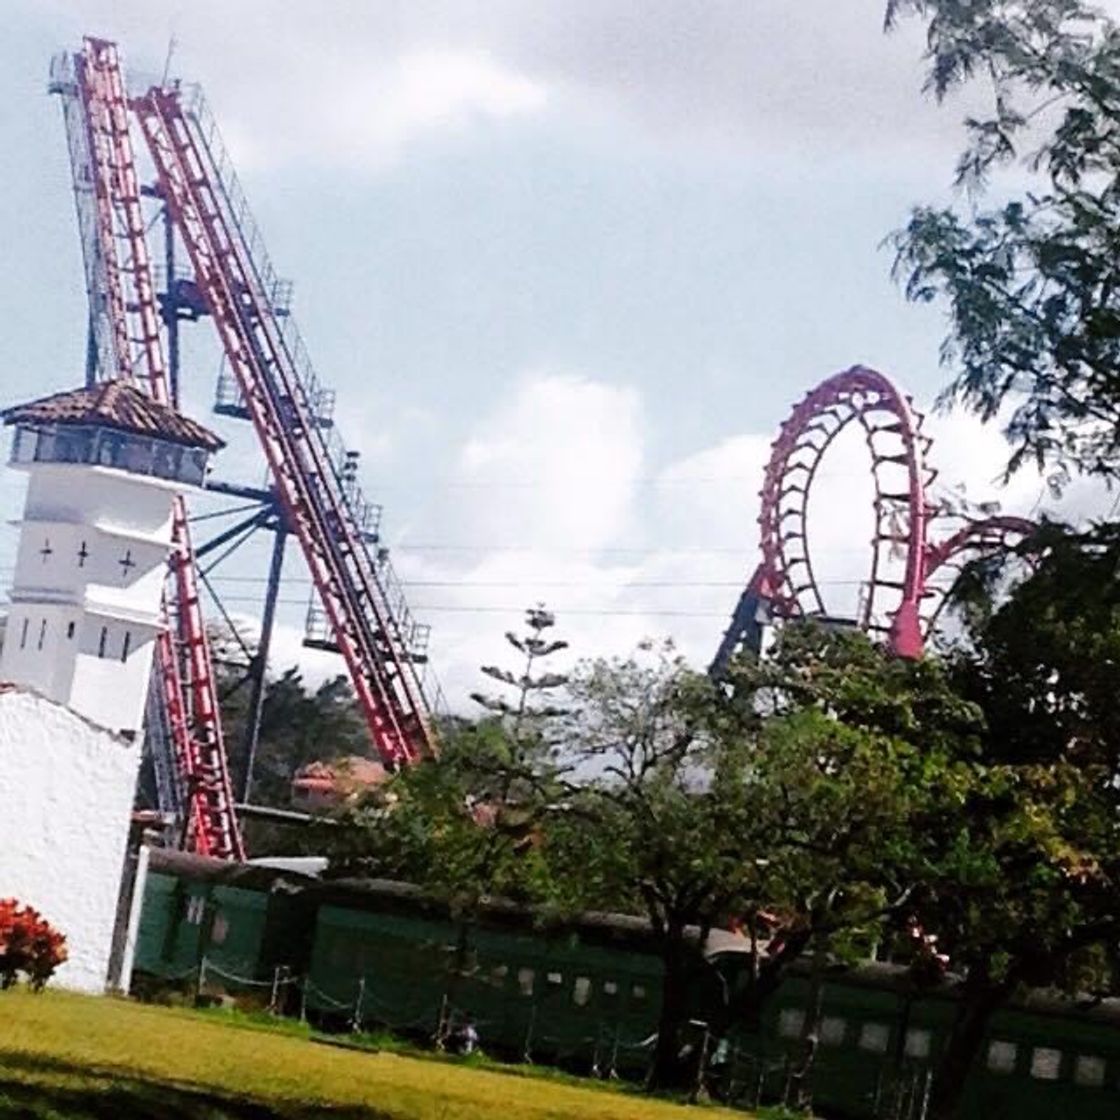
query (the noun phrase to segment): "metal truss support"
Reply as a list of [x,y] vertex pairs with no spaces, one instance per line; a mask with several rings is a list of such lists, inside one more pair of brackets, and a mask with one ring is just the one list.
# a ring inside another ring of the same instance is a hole
[[244,772],[240,801],[245,804],[250,803],[256,755],[258,746],[267,679],[267,669],[274,626],[276,609],[288,532],[281,517],[274,522],[274,540],[257,649],[251,669],[253,675],[247,722],[243,746]]

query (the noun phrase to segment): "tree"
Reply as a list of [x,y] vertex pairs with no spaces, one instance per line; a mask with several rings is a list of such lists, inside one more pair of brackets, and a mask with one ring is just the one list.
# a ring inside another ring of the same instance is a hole
[[[565,827],[547,833],[546,856],[570,869],[553,877],[578,884],[591,898],[646,914],[662,950],[663,987],[658,1036],[650,1077],[651,1087],[679,1085],[685,1072],[679,1060],[698,950],[712,926],[736,918],[746,933],[749,965],[712,1029],[721,1034],[735,1021],[756,1020],[791,963],[807,951],[816,959],[852,959],[878,939],[882,929],[905,905],[927,857],[920,823],[937,815],[948,792],[967,778],[958,760],[976,729],[976,709],[959,701],[933,666],[894,660],[861,636],[807,629],[787,629],[772,659],[739,661],[724,686],[692,673],[668,650],[648,661],[600,662],[584,668],[574,679],[569,746],[587,778],[573,788]],[[803,1072],[807,1074],[815,1049],[815,1016],[807,1018]]]
[[[762,892],[742,900],[754,947],[751,973],[732,1012],[756,1019],[798,955],[812,960],[812,995],[804,1023],[801,1059],[794,1071],[791,1103],[804,1106],[818,1038],[825,963],[850,963],[869,954],[870,947],[914,930],[914,902],[938,861],[937,828],[977,781],[976,746],[982,727],[979,708],[961,698],[938,662],[901,660],[860,634],[803,626],[786,628],[766,661],[742,660],[732,668],[731,697],[763,715],[758,759],[754,765],[761,803],[772,809],[770,878]],[[924,952],[916,963],[924,968],[930,956]],[[760,945],[760,930],[770,937]]]
[[[991,112],[967,122],[970,142],[958,165],[958,180],[979,198],[992,171],[1012,163],[1032,178],[1031,189],[998,206],[971,211],[920,206],[894,238],[896,271],[912,300],[945,300],[951,324],[942,359],[959,367],[948,393],[990,421],[1011,407],[1005,430],[1012,444],[1009,471],[1030,460],[1049,470],[1058,488],[1076,471],[1116,480],[1120,439],[1120,311],[1117,302],[1120,184],[1120,30],[1100,12],[1079,0],[890,0],[887,25],[908,12],[928,20],[928,88],[939,98],[968,81],[990,82]],[[942,1060],[932,1107],[935,1117],[954,1116],[960,1084],[993,1011],[1022,983],[1081,986],[1111,982],[1118,932],[1110,885],[1116,882],[1117,757],[1116,694],[1118,534],[1114,525],[1071,534],[1047,527],[1037,571],[999,605],[972,601],[967,646],[954,655],[953,680],[985,711],[987,786],[964,803],[968,813],[943,838],[946,854],[925,895],[927,920],[938,924],[945,946],[964,975],[957,1020]]]
[[[259,804],[288,808],[291,802],[291,782],[297,771],[307,763],[370,755],[369,733],[347,677],[339,675],[310,688],[295,665],[279,674],[266,676],[252,786],[252,799]],[[242,789],[246,760],[242,752],[249,722],[249,673],[259,654],[253,643],[231,628],[213,627],[210,634],[219,693],[225,741],[230,752],[236,788]]]
[[503,695],[472,693],[470,697],[490,714],[481,724],[482,740],[470,754],[467,795],[477,812],[493,819],[495,825],[513,826],[518,820],[527,827],[541,804],[542,789],[560,774],[558,722],[567,712],[553,701],[553,696],[569,684],[569,676],[544,668],[537,672],[538,664],[569,648],[567,640],[548,638],[547,633],[555,624],[555,615],[540,604],[526,611],[524,635],[506,631],[506,642],[525,658],[519,672],[487,664],[480,671],[514,693],[512,702]]
[[507,642],[525,658],[519,671],[484,665],[482,672],[512,690],[513,698],[477,694],[473,697],[488,713],[481,721],[455,720],[443,730],[438,762],[406,768],[382,789],[374,792],[345,820],[349,826],[332,846],[337,859],[332,871],[343,874],[366,873],[412,881],[446,902],[459,920],[458,948],[446,997],[453,1006],[456,986],[466,966],[469,931],[485,899],[497,895],[525,903],[550,901],[546,867],[538,851],[540,824],[560,792],[556,742],[550,727],[562,713],[547,697],[567,683],[567,676],[538,668],[539,663],[566,648],[568,643],[545,636],[556,620],[542,605],[527,610],[525,634],[506,633]]
[[1120,932],[1114,886],[1120,870],[1117,774],[1120,738],[1114,700],[1120,685],[1120,592],[1114,579],[1120,557],[1120,534],[1111,525],[1076,534],[1048,525],[1033,543],[1035,571],[997,603],[984,597],[983,579],[970,584],[965,638],[949,656],[946,672],[957,693],[984,713],[973,782],[928,828],[931,860],[911,906],[920,927],[934,932],[960,980],[956,1015],[935,1074],[930,1116],[940,1119],[957,1115],[961,1089],[994,1014],[1022,985],[1103,994],[1115,989]]
[[928,21],[928,88],[939,98],[965,83],[984,79],[991,89],[991,112],[967,121],[969,143],[958,164],[957,181],[979,193],[995,169],[1018,161],[1034,180],[1029,190],[1001,205],[969,212],[924,206],[915,209],[907,226],[893,236],[895,271],[911,300],[947,302],[951,326],[941,352],[944,362],[958,368],[948,393],[990,421],[1011,405],[1005,431],[1013,446],[1009,469],[1031,460],[1052,470],[1056,486],[1076,471],[1116,478],[1120,440],[1120,29],[1092,6],[1076,0],[888,0],[887,26],[912,13]]

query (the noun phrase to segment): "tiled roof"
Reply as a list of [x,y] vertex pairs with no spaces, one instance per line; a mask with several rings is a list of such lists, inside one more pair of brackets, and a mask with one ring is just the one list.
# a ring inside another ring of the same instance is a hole
[[24,404],[10,407],[1,413],[5,424],[25,423],[30,424],[77,425],[91,424],[214,451],[223,446],[225,442],[204,426],[155,401],[132,383],[122,380],[108,380],[92,386],[58,393]]
[[314,761],[300,768],[294,776],[293,785],[308,788],[330,789],[343,786],[357,787],[382,784],[389,777],[385,767],[378,761],[360,756],[349,756],[332,762]]

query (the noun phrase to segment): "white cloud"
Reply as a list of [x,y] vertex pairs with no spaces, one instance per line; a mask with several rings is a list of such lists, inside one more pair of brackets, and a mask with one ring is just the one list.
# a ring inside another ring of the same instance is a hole
[[250,0],[235,5],[205,0],[184,7],[175,0],[54,0],[53,7],[78,35],[90,29],[120,39],[132,60],[148,71],[160,68],[172,33],[177,43],[173,69],[207,86],[241,166],[274,167],[312,160],[333,167],[382,169],[419,138],[536,113],[549,101],[561,102],[572,121],[591,133],[634,129],[674,145],[705,144],[737,158],[753,160],[773,154],[859,160],[882,157],[884,172],[903,152],[934,151],[940,167],[960,143],[960,117],[972,99],[942,111],[921,93],[921,21],[909,20],[891,37],[881,33],[884,0],[809,0],[797,5],[766,0],[682,4],[677,0],[548,0],[532,5],[502,0],[479,6],[438,0],[368,4],[330,0],[312,6]]
[[474,115],[501,118],[540,110],[545,104],[545,91],[540,85],[500,65],[485,52],[445,50],[417,51],[400,59],[390,80],[390,97],[398,121],[397,130],[403,134],[419,128],[457,124]]
[[[470,710],[469,693],[482,687],[481,663],[511,664],[514,656],[501,635],[520,626],[524,608],[542,601],[558,613],[558,634],[572,642],[567,664],[580,657],[626,655],[643,639],[670,636],[698,669],[708,664],[742,589],[758,563],[758,494],[774,433],[742,432],[651,471],[646,465],[651,437],[640,394],[585,376],[540,372],[523,376],[489,412],[481,414],[454,456],[455,474],[400,541],[394,558],[416,616],[433,624],[431,662],[455,710]],[[928,463],[941,471],[931,497],[964,499],[975,505],[998,500],[1003,512],[1033,517],[1048,511],[1075,521],[1107,511],[1112,499],[1099,485],[1077,480],[1057,506],[1035,472],[1023,471],[1002,485],[1007,449],[998,428],[957,412],[928,417],[925,430],[935,438]],[[853,615],[870,565],[873,497],[868,455],[860,428],[854,426],[830,447],[810,494],[809,537],[816,578],[830,614]],[[297,664],[310,684],[345,670],[339,657],[303,648],[301,631],[291,618],[276,628],[271,662],[276,673]],[[935,541],[949,535],[960,523],[935,519],[929,535]]]
[[250,171],[309,164],[332,168],[380,170],[399,161],[410,146],[433,137],[460,136],[474,128],[539,112],[547,101],[543,86],[507,67],[480,49],[425,48],[372,64],[369,59],[341,56],[310,80],[282,84],[256,103],[241,101],[236,109],[222,106],[223,118],[232,122],[226,133],[238,165]]
[[467,518],[459,511],[461,528],[477,540],[533,547],[578,547],[590,552],[624,537],[630,527],[634,484],[642,466],[644,431],[637,392],[579,377],[545,373],[525,378],[491,416],[482,420],[462,449],[458,481],[464,493],[476,495]]

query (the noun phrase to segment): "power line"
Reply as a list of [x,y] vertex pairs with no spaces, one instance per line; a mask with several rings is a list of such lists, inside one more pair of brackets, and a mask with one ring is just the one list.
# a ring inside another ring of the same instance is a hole
[[[698,611],[651,609],[599,608],[558,608],[558,612],[566,616],[611,616],[709,618],[727,619],[728,611]],[[417,604],[412,607],[413,611],[433,614],[446,613],[522,613],[525,608],[523,604],[509,606],[449,604]],[[223,596],[223,602],[227,604],[243,603],[256,605],[260,601],[254,597],[238,596]],[[277,599],[278,605],[306,606],[306,599]]]
[[[379,490],[407,489],[411,490],[449,489],[487,490],[506,489],[553,489],[560,480],[556,478],[467,480],[451,476],[445,477],[435,476],[425,479],[412,476],[407,482],[382,479],[376,484]],[[645,476],[619,479],[624,485],[659,486],[725,485],[731,484],[757,487],[762,477],[762,470],[748,475],[683,476],[679,477]],[[867,480],[869,487],[873,485],[870,467],[866,470],[837,471],[829,470],[823,481],[858,478]],[[563,480],[566,484],[599,483],[603,480],[601,475],[566,473]]]
[[[555,581],[527,579],[486,581],[460,580],[435,581],[401,579],[399,584],[405,588],[473,589],[506,588],[511,589],[526,588],[573,589],[610,591],[637,589],[744,589],[747,580],[707,581],[674,580],[658,581]],[[211,577],[211,582],[259,585],[266,583],[266,577],[250,576]],[[819,586],[858,586],[868,581],[864,579],[819,579],[815,581]],[[284,583],[311,586],[312,582],[308,577],[285,578]]]
[[[408,588],[471,589],[507,589],[530,588],[598,590],[611,591],[638,589],[743,589],[747,579],[729,580],[671,580],[655,581],[537,580],[525,578],[506,580],[399,580],[400,586]],[[261,575],[224,575],[214,574],[209,577],[211,583],[265,586],[268,577]],[[861,586],[867,579],[836,579],[816,579],[817,586]],[[284,586],[313,586],[313,581],[307,576],[285,576],[282,582]],[[0,574],[9,574],[14,570],[0,565]]]
[[[570,546],[424,542],[420,543],[403,542],[392,545],[392,552],[461,552],[470,553],[521,552],[557,555],[651,556],[658,555],[734,555],[749,560],[755,558],[757,546],[749,544],[734,546],[685,546],[673,547],[651,546],[640,547],[608,546]],[[827,547],[828,554],[866,553],[870,545]]]
[[[646,581],[604,580],[538,580],[527,578],[504,580],[399,580],[401,586],[408,588],[516,588],[526,586],[552,588],[585,588],[606,590],[636,588],[743,588],[745,579],[721,581],[685,580]],[[216,575],[211,577],[212,582],[263,585],[267,580],[265,576],[236,575],[224,576]],[[295,577],[285,577],[283,583],[309,586],[313,582],[308,576]]]

